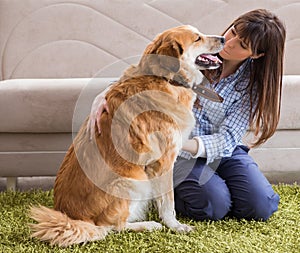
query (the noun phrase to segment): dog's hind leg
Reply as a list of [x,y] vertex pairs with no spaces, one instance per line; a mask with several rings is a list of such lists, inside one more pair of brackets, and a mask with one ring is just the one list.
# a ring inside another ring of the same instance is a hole
[[144,221],[140,222],[130,222],[126,223],[125,228],[126,229],[132,230],[135,231],[143,231],[147,230],[151,231],[154,230],[158,230],[162,229],[162,225],[160,223],[153,221]]

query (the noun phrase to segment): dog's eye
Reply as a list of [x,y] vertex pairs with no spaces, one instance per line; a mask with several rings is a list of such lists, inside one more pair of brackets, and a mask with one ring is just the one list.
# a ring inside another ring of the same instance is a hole
[[196,42],[201,40],[202,39],[201,36],[197,36],[199,37],[194,41]]

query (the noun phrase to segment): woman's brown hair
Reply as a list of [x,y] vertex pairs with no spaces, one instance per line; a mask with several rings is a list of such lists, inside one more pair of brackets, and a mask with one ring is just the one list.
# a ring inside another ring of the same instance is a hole
[[278,17],[273,13],[264,9],[258,9],[246,13],[237,18],[225,31],[234,26],[238,36],[250,46],[254,56],[262,54],[264,55],[251,61],[250,80],[248,87],[250,98],[251,115],[250,116],[250,129],[254,131],[256,138],[252,145],[253,147],[262,144],[273,135],[277,127],[280,117],[281,99],[282,85],[283,65],[284,49],[286,34],[285,27]]

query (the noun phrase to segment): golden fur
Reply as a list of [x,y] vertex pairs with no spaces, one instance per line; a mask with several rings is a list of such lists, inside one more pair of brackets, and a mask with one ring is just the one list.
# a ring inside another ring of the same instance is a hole
[[95,140],[91,142],[87,129],[87,120],[83,125],[69,149],[58,172],[54,189],[54,210],[42,206],[30,208],[30,216],[39,223],[31,224],[33,231],[33,236],[45,241],[63,246],[95,240],[104,238],[109,231],[126,229],[141,230],[161,229],[161,224],[153,221],[144,221],[148,201],[154,197],[159,214],[165,225],[177,231],[192,231],[191,227],[178,222],[175,217],[172,182],[172,168],[183,141],[187,139],[195,123],[191,109],[196,96],[190,88],[196,83],[201,83],[202,75],[195,63],[196,56],[202,53],[215,53],[221,49],[222,45],[217,37],[208,37],[200,33],[194,28],[190,26],[183,26],[170,29],[157,36],[154,40],[146,49],[138,65],[130,67],[118,81],[112,85],[106,96],[109,109],[109,113],[103,112],[101,116],[101,134],[96,134]]

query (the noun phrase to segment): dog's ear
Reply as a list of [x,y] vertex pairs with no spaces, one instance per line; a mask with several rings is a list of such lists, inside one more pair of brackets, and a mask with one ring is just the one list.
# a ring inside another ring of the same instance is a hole
[[161,43],[161,44],[157,49],[156,55],[157,53],[159,56],[159,60],[161,67],[162,67],[169,70],[169,71],[176,72],[179,70],[180,66],[180,61],[179,59],[183,52],[183,49],[181,45],[175,41],[169,41]]
[[147,46],[141,59],[138,66],[139,66],[138,70],[144,74],[161,76],[165,77],[170,78],[172,77],[171,73],[177,73],[180,68],[180,63],[179,59],[183,52],[183,48],[174,40],[164,38],[160,36]]
[[162,37],[161,39],[159,35],[158,38],[152,41],[146,48],[143,54],[143,55],[156,54],[156,53],[158,49],[161,45],[162,43]]

